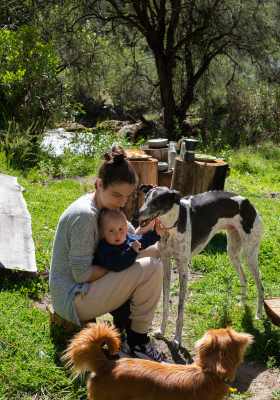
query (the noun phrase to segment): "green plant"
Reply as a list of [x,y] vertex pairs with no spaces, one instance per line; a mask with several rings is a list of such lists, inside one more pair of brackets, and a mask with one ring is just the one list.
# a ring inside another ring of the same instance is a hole
[[273,392],[272,395],[271,400],[279,400],[280,398],[280,390],[277,390]]
[[39,161],[38,165],[39,169],[39,176],[41,177],[42,181],[42,185],[46,184],[45,183],[45,179],[47,178],[47,173],[48,171],[46,162],[44,160],[40,160],[42,161]]
[[36,158],[37,145],[34,142],[34,136],[30,134],[30,129],[25,129],[21,128],[19,124],[13,121],[8,121],[5,131],[0,131],[0,146],[4,151],[8,162],[16,167],[22,167],[29,163]]
[[269,357],[268,358],[267,363],[267,367],[270,368],[272,368],[276,366],[277,364],[277,359],[276,361],[275,357],[271,356]]

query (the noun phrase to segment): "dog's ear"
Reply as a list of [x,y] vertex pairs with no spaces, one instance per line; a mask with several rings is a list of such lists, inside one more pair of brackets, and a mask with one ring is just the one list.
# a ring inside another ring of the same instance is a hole
[[146,194],[152,189],[153,189],[154,186],[149,184],[143,184],[139,187],[138,192],[142,191]]
[[245,333],[238,333],[229,327],[225,329],[213,330],[207,331],[201,339],[196,342],[196,350],[201,362],[213,370],[219,373],[224,377],[234,380],[236,368],[242,361],[243,357],[243,353],[246,348],[253,340],[253,336]]
[[178,205],[180,204],[180,200],[182,196],[181,193],[181,192],[174,190],[172,190],[172,191],[174,198],[174,203],[178,204]]

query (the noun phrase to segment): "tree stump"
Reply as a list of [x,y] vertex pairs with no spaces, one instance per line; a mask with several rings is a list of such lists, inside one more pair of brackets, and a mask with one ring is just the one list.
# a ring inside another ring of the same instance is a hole
[[81,322],[81,326],[75,324],[71,322],[66,320],[55,313],[52,307],[49,310],[49,320],[51,328],[52,330],[56,326],[62,327],[65,332],[70,332],[83,329],[89,322],[96,322],[96,319],[91,320],[89,321],[85,321]]
[[225,161],[218,159],[208,162],[199,161],[189,162],[184,161],[181,157],[176,157],[171,185],[171,190],[177,190],[181,192],[182,196],[194,195],[212,190],[223,190],[226,176],[228,169],[228,165]]
[[158,172],[158,186],[164,186],[170,189],[171,185],[172,178],[173,174],[173,170],[167,170],[169,171]]
[[144,203],[144,193],[138,193],[139,187],[143,184],[147,184],[158,185],[158,160],[152,158],[148,160],[133,160],[128,161],[132,166],[139,180],[137,187],[133,191],[126,204],[123,211],[126,216],[127,220],[132,221],[132,214],[140,208]]
[[49,310],[49,320],[51,329],[55,328],[53,327],[55,326],[59,326],[64,328],[65,332],[70,332],[76,330],[80,330],[81,328],[80,326],[68,321],[64,319],[58,315],[52,310]]
[[152,156],[152,158],[156,159],[161,162],[165,162],[168,163],[168,146],[166,146],[162,148],[151,148],[147,145],[140,147],[140,149],[145,151],[145,153],[151,156]]
[[280,299],[279,297],[277,298],[268,298],[264,299],[264,308],[267,316],[273,324],[279,327],[280,327]]

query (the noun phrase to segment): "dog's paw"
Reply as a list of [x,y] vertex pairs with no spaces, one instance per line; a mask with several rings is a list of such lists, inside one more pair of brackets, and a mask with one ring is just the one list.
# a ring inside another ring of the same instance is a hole
[[154,330],[152,335],[157,338],[159,338],[163,337],[163,333],[161,329],[160,328],[156,330]]

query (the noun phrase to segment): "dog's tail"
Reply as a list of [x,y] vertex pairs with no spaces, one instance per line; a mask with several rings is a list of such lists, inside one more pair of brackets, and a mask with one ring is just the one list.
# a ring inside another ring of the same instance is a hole
[[104,342],[108,345],[109,350],[112,355],[118,352],[120,344],[120,334],[115,328],[104,322],[105,323],[90,323],[72,339],[69,345],[62,355],[61,360],[66,361],[66,367],[72,367],[72,376],[75,377],[83,373],[87,370],[98,373],[101,367],[108,361],[102,350],[101,346]]

